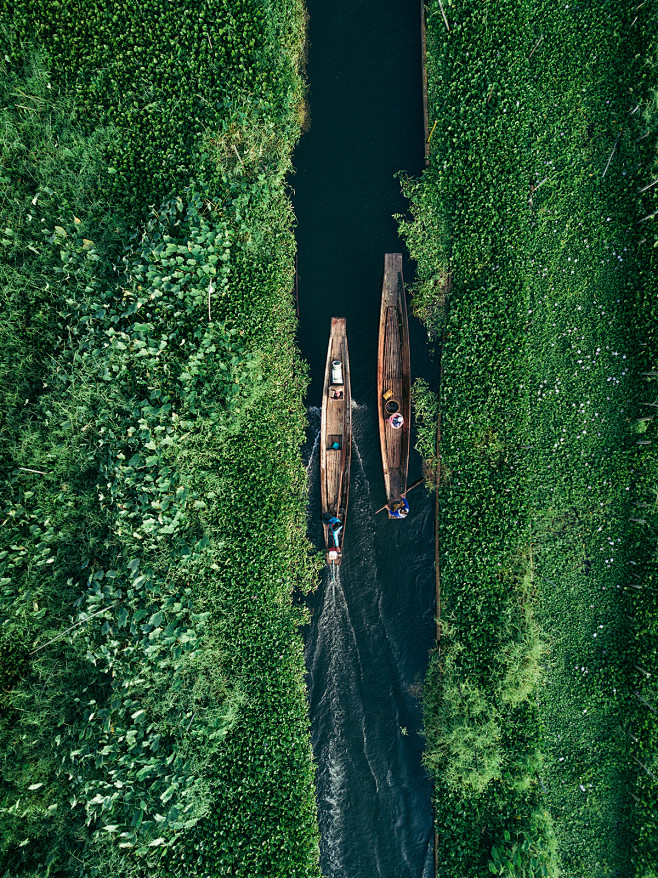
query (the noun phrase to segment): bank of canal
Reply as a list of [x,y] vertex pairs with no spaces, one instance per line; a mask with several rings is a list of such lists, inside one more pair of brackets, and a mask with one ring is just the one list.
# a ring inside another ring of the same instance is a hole
[[[311,604],[312,621],[305,640],[313,745],[316,759],[322,871],[327,878],[424,878],[433,875],[431,785],[420,762],[423,744],[418,693],[434,638],[434,500],[419,488],[410,495],[411,515],[402,523],[374,513],[384,502],[376,407],[376,369],[379,304],[385,252],[404,252],[393,214],[407,211],[395,174],[401,170],[418,175],[424,166],[419,6],[398,0],[382,3],[371,0],[308,0],[309,22],[308,68],[310,125],[296,150],[291,184],[297,221],[300,320],[299,345],[310,366],[308,466],[311,490],[309,516],[312,536],[321,547],[317,445],[322,378],[331,316],[346,317],[352,374],[354,444],[349,516],[343,566],[335,580],[325,573]],[[425,333],[417,320],[410,315],[412,373],[436,384],[438,366],[429,356]],[[408,483],[421,476],[421,458],[412,450]],[[405,258],[404,271],[407,284],[413,279],[413,265]]]

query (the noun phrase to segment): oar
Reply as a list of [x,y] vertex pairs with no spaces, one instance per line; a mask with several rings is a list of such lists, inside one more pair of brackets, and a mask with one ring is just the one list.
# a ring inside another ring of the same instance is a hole
[[[400,496],[404,497],[412,490],[421,484],[425,481],[425,477],[423,476],[415,482],[409,487],[408,487],[406,492],[405,492]],[[375,514],[377,514],[382,511],[388,508],[388,503],[386,505],[377,510]]]

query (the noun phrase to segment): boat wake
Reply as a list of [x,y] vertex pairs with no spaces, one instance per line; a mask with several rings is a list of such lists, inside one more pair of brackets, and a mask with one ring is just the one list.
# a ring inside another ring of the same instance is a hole
[[306,443],[302,449],[302,459],[305,460],[305,467],[309,480],[317,479],[317,473],[320,432],[321,410],[317,407],[310,407],[307,409],[308,417],[308,423]]
[[[308,630],[305,651],[313,746],[317,767],[318,818],[321,835],[321,868],[326,878],[419,878],[418,866],[428,855],[431,824],[429,784],[420,766],[420,713],[408,675],[416,671],[408,667],[397,609],[390,620],[391,606],[385,595],[391,590],[390,563],[385,561],[382,576],[377,559],[385,556],[380,547],[382,526],[390,530],[388,537],[399,543],[401,531],[396,521],[390,529],[384,516],[375,517],[364,459],[370,459],[373,448],[362,455],[359,446],[367,443],[369,410],[365,405],[353,408],[353,462],[343,564],[332,572],[327,567],[310,605],[312,620]],[[313,536],[319,516],[319,483],[317,445],[313,419],[320,417],[309,411],[308,465],[310,501],[309,530]],[[411,572],[403,571],[394,587],[401,589],[397,602],[406,611],[404,594]]]

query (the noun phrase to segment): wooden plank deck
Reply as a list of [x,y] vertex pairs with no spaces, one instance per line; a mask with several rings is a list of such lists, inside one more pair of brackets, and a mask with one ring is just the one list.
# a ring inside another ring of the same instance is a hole
[[[390,391],[393,398],[400,403],[400,410],[402,410],[403,385],[401,339],[398,307],[389,305],[386,312],[385,327],[383,382],[383,392]],[[403,429],[393,429],[389,424],[385,422],[386,464],[388,472],[389,483],[388,494],[392,497],[400,496],[403,489],[402,485],[401,470],[403,447]]]
[[[338,517],[343,524],[343,530],[340,537],[341,550],[346,525],[351,457],[351,393],[349,359],[346,332],[346,321],[342,318],[332,318],[323,389],[320,448],[321,494],[322,513]],[[331,384],[331,362],[338,359],[342,364],[343,386],[339,387]],[[325,540],[328,550],[330,543],[330,534],[325,526]]]
[[[408,464],[411,407],[410,402],[410,370],[408,329],[401,254],[386,254],[381,304],[378,364],[378,399],[381,453],[387,500],[389,504],[396,502],[406,493]],[[401,429],[395,429],[386,422],[384,394],[390,391],[393,399],[397,401],[405,422]]]

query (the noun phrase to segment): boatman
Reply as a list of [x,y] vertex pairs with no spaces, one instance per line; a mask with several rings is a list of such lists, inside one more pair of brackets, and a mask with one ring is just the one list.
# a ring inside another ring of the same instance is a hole
[[396,412],[387,419],[387,423],[394,429],[400,429],[404,423],[404,419],[402,415],[398,412]]
[[337,517],[333,516],[329,513],[325,513],[323,517],[323,522],[328,528],[333,538],[334,544],[338,549],[339,545],[339,536],[343,528],[343,524]]
[[405,497],[389,506],[390,517],[397,519],[403,519],[407,517],[410,508],[408,502]]

